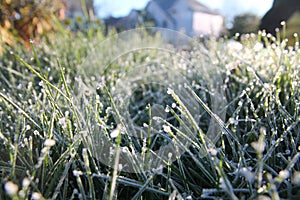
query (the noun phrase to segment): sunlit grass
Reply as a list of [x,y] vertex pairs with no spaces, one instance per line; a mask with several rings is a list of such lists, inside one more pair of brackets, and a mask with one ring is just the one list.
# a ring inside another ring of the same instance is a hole
[[[300,181],[299,146],[300,132],[299,121],[300,117],[299,72],[300,52],[298,43],[293,47],[287,47],[286,43],[263,33],[244,35],[239,42],[226,39],[215,40],[211,39],[197,45],[193,49],[176,52],[181,56],[190,59],[188,65],[181,65],[189,85],[182,87],[191,99],[184,99],[175,91],[156,85],[141,86],[130,101],[131,117],[136,119],[135,123],[145,126],[145,133],[138,138],[132,137],[128,123],[124,118],[120,106],[123,102],[114,95],[114,86],[125,86],[125,95],[132,89],[122,82],[126,76],[121,69],[125,64],[127,72],[150,61],[154,63],[164,63],[168,58],[170,63],[180,62],[172,54],[151,50],[129,52],[110,63],[109,69],[101,65],[114,46],[98,46],[106,39],[101,30],[91,33],[66,33],[58,34],[56,40],[33,45],[34,51],[24,52],[21,47],[9,50],[1,57],[0,72],[0,170],[1,174],[0,191],[1,199],[171,199],[220,199],[256,199],[260,197],[295,199],[299,198]],[[161,99],[168,112],[167,118],[157,117],[165,127],[154,138],[148,135],[154,120],[151,116],[152,101]],[[173,143],[176,150],[162,158],[163,168],[156,170],[147,170],[154,150],[169,142]],[[113,143],[115,150],[121,147],[128,153],[126,158],[134,173],[121,172],[117,170],[120,166],[118,151],[107,151],[106,146],[108,142]],[[218,114],[214,108],[220,93],[227,97],[219,106],[223,109]],[[136,38],[132,38],[123,44],[119,44],[118,48],[128,48],[131,44],[141,42]],[[188,103],[196,104],[201,112],[195,117]],[[110,159],[110,167],[100,162],[102,156]],[[218,127],[210,131],[208,125],[212,119]],[[84,59],[90,54],[100,56],[88,62]],[[154,36],[149,43],[160,43],[160,37]],[[215,140],[211,135],[205,135],[208,131],[220,137]],[[216,75],[222,78],[221,82],[217,82]],[[172,156],[177,161],[171,162]]]

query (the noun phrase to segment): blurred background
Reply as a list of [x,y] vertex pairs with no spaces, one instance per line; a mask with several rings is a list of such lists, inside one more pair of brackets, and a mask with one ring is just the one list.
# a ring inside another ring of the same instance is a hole
[[208,37],[213,36],[218,37],[225,36],[232,37],[237,34],[255,33],[259,30],[263,30],[274,35],[283,27],[287,28],[286,34],[292,41],[295,33],[299,33],[300,27],[300,0],[294,0],[224,0],[142,0],[138,1],[132,0],[120,0],[116,1],[102,0],[1,0],[0,15],[0,40],[6,44],[11,45],[15,42],[22,42],[29,47],[29,39],[38,40],[41,36],[49,34],[56,31],[61,28],[75,32],[79,30],[83,31],[92,27],[97,28],[101,28],[106,33],[112,30],[120,31],[145,26],[154,26],[167,28],[182,32],[193,37]]

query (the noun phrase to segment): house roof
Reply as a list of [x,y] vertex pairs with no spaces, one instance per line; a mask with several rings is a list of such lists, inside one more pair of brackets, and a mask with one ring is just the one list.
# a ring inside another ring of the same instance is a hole
[[219,15],[221,14],[216,11],[209,8],[196,0],[186,0],[186,1],[188,5],[191,10],[196,11],[207,13],[210,14]]
[[[214,10],[213,10],[202,4],[196,0],[185,0],[187,4],[192,11],[195,11],[202,12],[210,14],[218,15],[221,13],[219,13]],[[162,10],[168,11],[167,10],[169,9],[177,2],[180,0],[152,0],[158,5],[162,8]]]
[[153,0],[156,4],[160,6],[163,10],[167,10],[173,6],[178,0]]

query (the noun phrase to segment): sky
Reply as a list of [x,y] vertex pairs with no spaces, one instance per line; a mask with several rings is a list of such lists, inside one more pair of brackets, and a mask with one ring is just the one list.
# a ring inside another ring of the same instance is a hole
[[[250,12],[255,14],[259,16],[263,16],[270,8],[272,6],[273,0],[197,0],[201,3],[209,7],[218,11],[226,17],[229,22],[232,20],[235,15],[241,14],[246,12]],[[96,9],[100,17],[104,17],[111,16],[118,17],[127,15],[131,9],[143,9],[147,4],[150,0],[94,0],[96,5]]]

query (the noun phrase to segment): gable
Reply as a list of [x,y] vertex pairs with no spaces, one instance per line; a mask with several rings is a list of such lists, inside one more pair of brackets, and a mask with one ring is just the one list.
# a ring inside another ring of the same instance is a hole
[[156,25],[168,28],[172,28],[174,27],[175,19],[173,19],[171,15],[166,11],[161,8],[155,0],[153,0],[148,3],[145,10],[146,10],[149,16],[155,21]]
[[219,13],[214,10],[213,10],[202,4],[196,0],[184,0],[192,11],[199,12],[203,12],[208,14],[219,15],[221,14]]
[[153,2],[154,2],[163,10],[167,10],[171,8],[178,0],[153,0]]

